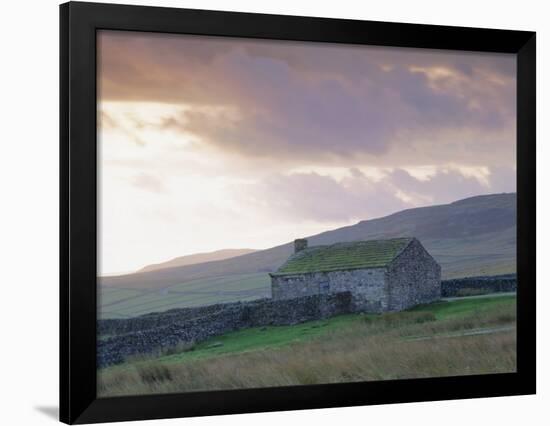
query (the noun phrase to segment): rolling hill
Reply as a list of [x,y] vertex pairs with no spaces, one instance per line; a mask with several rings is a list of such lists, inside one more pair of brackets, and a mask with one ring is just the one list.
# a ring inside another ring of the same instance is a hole
[[138,272],[147,272],[166,268],[186,266],[206,262],[222,260],[239,256],[251,253],[257,250],[252,249],[224,249],[212,252],[195,254],[177,257],[168,261],[155,264],[148,265],[140,269]]
[[[457,201],[449,204],[410,209],[381,218],[362,221],[356,224],[308,237],[310,245],[330,244],[337,242],[416,236],[441,265],[444,278],[511,273],[516,271],[516,193],[478,196]],[[122,317],[185,306],[191,306],[269,296],[270,290],[268,273],[277,269],[293,251],[293,242],[271,248],[225,259],[145,271],[132,274],[100,278],[101,311],[108,317]]]

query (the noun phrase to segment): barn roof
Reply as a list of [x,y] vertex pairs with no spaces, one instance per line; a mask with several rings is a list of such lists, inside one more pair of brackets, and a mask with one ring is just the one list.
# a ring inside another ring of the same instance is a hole
[[300,251],[292,255],[273,275],[286,275],[347,270],[386,267],[414,238],[394,238],[396,239],[374,240],[339,243],[330,245],[314,246]]

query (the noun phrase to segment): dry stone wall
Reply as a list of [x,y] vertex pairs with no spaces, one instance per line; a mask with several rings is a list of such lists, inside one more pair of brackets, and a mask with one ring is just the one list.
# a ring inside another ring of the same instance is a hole
[[336,315],[354,312],[358,310],[353,301],[352,295],[348,291],[335,294],[315,295],[289,300],[276,301],[271,299],[262,299],[249,302],[239,302],[173,310],[162,313],[151,314],[129,319],[98,320],[97,362],[98,368],[123,362],[128,356],[151,353],[160,349],[173,347],[183,343],[196,343],[228,332],[246,328],[273,325],[287,325],[326,318]]
[[470,277],[457,279],[451,279],[442,281],[441,286],[442,297],[451,297],[460,296],[462,290],[476,290],[482,293],[509,292],[513,292],[517,291],[517,274],[508,274],[506,275],[474,277]]

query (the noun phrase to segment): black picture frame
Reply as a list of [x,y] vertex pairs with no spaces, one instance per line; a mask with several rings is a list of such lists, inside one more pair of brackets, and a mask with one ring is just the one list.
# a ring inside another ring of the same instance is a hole
[[[530,394],[536,393],[535,264],[535,85],[536,36],[534,32],[272,15],[91,3],[70,2],[60,5],[60,344],[60,420],[70,424],[301,409]],[[105,398],[96,398],[96,353],[97,211],[96,182],[97,166],[96,133],[96,31],[101,29],[240,37],[267,39],[344,43],[470,51],[513,53],[517,55],[517,303],[517,369],[515,373],[304,386]]]

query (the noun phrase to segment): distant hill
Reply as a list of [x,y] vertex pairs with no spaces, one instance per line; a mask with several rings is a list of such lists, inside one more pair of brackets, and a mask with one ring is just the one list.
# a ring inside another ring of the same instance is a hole
[[161,269],[185,266],[202,263],[227,259],[255,252],[257,250],[251,249],[225,249],[212,252],[194,254],[190,255],[177,257],[168,261],[156,264],[152,264],[142,268],[137,272],[144,272],[153,271]]
[[[497,274],[515,272],[516,264],[516,193],[477,196],[457,201],[449,204],[409,209],[381,218],[362,221],[356,224],[308,237],[310,245],[328,244],[338,242],[398,237],[416,236],[441,265],[444,278]],[[146,271],[113,277],[105,277],[100,280],[103,286],[152,290],[165,288],[178,283],[205,278],[218,277],[274,271],[286,260],[293,250],[293,243],[289,243],[272,248],[225,259]]]

